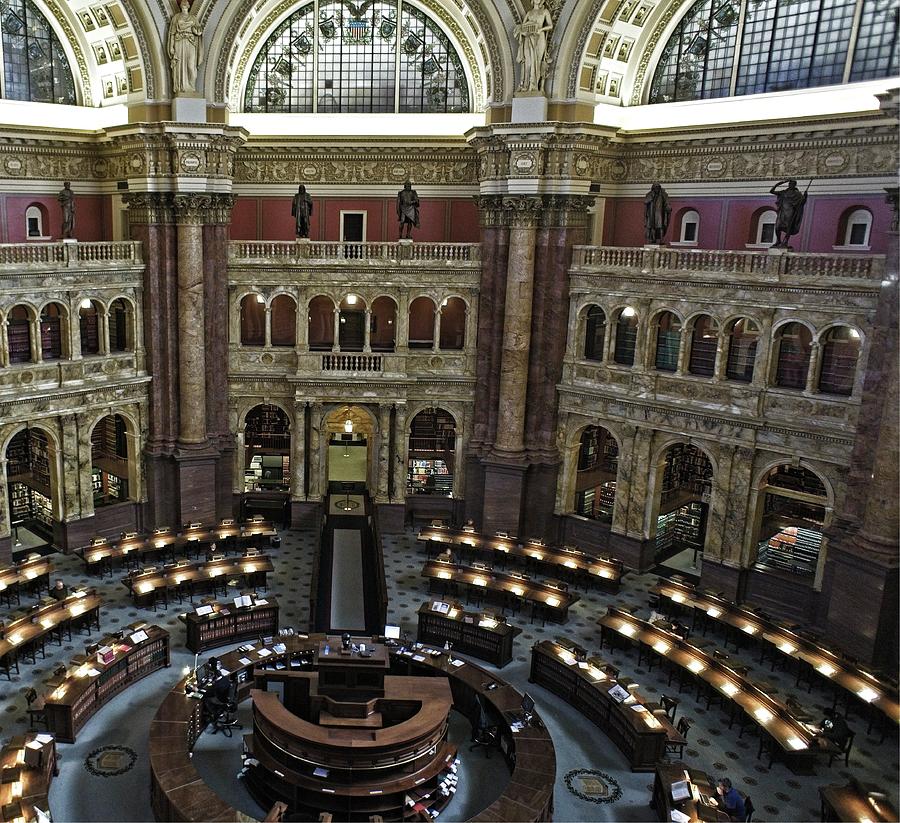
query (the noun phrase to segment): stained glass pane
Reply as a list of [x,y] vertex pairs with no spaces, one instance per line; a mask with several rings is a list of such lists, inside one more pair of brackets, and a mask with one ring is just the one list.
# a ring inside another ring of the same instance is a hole
[[4,96],[9,99],[49,103],[76,104],[74,80],[63,48],[48,22],[30,0],[3,0],[0,4],[0,33],[2,37],[4,64]]
[[[322,0],[302,6],[275,30],[261,50],[250,71],[245,97],[245,110],[259,112],[382,112],[469,111],[469,94],[465,73],[457,52],[439,26],[422,11],[405,3],[399,20],[397,0],[374,0],[359,4],[344,0]],[[314,50],[318,48],[318,76],[314,76]]]

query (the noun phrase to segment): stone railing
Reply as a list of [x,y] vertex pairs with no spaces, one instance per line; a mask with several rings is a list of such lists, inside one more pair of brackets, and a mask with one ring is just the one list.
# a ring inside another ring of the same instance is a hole
[[375,354],[328,353],[322,355],[322,372],[363,373],[378,373],[383,370],[382,355]]
[[358,266],[362,264],[397,265],[410,266],[460,264],[480,265],[480,244],[466,243],[375,242],[365,243],[303,241],[230,241],[229,246],[229,263],[234,264],[264,264],[273,262],[302,264],[308,260],[325,261],[331,264]]
[[686,272],[699,272],[724,275],[735,274],[755,280],[792,281],[805,280],[811,284],[823,279],[835,280],[880,281],[884,276],[885,260],[882,255],[801,253],[779,251],[727,251],[694,249],[576,246],[573,251],[572,267],[599,270],[638,270],[643,273],[674,274],[682,275]]
[[0,244],[0,268],[73,268],[115,265],[138,266],[143,264],[140,243],[131,241],[121,242],[84,242],[30,243]]

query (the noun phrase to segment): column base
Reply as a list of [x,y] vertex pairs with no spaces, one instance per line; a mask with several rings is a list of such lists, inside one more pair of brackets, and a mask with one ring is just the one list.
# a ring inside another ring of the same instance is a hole
[[718,592],[722,592],[725,598],[738,602],[744,600],[746,584],[747,571],[739,566],[720,559],[713,558],[704,553],[700,580],[701,586]]
[[177,504],[179,519],[175,525],[191,522],[215,522],[217,514],[216,467],[218,455],[207,450],[194,452],[179,448],[175,456],[178,489]]
[[520,535],[522,523],[522,508],[525,492],[525,474],[527,467],[524,463],[497,461],[493,458],[484,462],[484,491],[481,530],[488,535],[498,531],[504,531],[513,535]]
[[291,528],[317,528],[321,515],[321,504],[309,501],[301,501],[291,500],[290,505]]
[[406,510],[405,504],[378,503],[376,506],[376,513],[380,533],[385,534],[394,534],[401,533],[405,530]]

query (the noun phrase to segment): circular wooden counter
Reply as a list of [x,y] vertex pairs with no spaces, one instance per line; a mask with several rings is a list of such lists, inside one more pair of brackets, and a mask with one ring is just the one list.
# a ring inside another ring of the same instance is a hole
[[[477,717],[477,695],[500,718],[502,749],[511,771],[509,783],[497,799],[471,820],[478,821],[550,821],[552,816],[556,765],[554,747],[549,734],[540,721],[514,733],[510,729],[510,714],[520,711],[522,694],[470,661],[461,667],[451,666],[446,656],[417,655],[421,660],[414,660],[411,653],[391,650],[392,670],[397,672],[448,677],[456,709],[471,719]],[[183,679],[173,689],[161,705],[150,727],[149,742],[151,777],[151,800],[155,818],[160,821],[231,821],[235,823],[247,819],[242,813],[231,807],[205,784],[190,760],[191,751],[202,730],[201,701],[185,696]],[[290,660],[306,654],[311,656],[325,635],[279,637],[286,649],[280,654],[257,644],[252,651],[236,651],[220,657],[220,662],[238,682],[238,697],[245,700],[254,684],[253,669],[280,661],[290,666]],[[492,683],[499,684],[493,690],[486,689]],[[261,649],[272,653],[260,657]]]

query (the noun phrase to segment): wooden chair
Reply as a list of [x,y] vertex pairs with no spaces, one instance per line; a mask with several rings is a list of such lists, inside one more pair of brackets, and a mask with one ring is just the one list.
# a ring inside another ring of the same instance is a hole
[[744,799],[745,815],[744,819],[745,823],[750,823],[754,812],[755,808],[749,795],[746,795]]
[[845,766],[849,766],[849,757],[855,735],[855,732],[850,731],[841,745],[835,744],[835,747],[828,750],[829,756],[829,766],[831,766],[835,758],[844,755]]
[[660,703],[670,721],[674,724],[678,705],[680,704],[680,699],[668,696],[663,694],[664,695],[660,695]]
[[32,687],[25,692],[25,696],[27,707],[27,713],[29,717],[29,727],[32,731],[36,729],[36,724],[43,724],[45,730],[49,731],[49,722],[46,714],[44,698],[38,696],[37,690]]
[[682,736],[683,741],[667,741],[665,747],[665,754],[674,754],[677,760],[683,759],[683,751],[687,743],[688,733],[694,722],[683,716],[678,722],[676,729],[677,733]]

